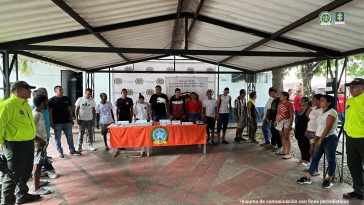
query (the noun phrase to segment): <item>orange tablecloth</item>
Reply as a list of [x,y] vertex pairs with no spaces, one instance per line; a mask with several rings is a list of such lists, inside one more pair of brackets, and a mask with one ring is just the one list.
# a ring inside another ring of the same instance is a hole
[[110,144],[112,148],[122,148],[137,147],[160,146],[174,146],[183,145],[202,144],[206,144],[206,125],[168,125],[166,126],[144,126],[122,127],[110,127]]

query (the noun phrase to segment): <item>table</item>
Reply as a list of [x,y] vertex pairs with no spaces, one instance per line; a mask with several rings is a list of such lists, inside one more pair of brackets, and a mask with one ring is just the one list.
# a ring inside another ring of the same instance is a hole
[[154,146],[169,146],[192,145],[196,144],[199,145],[203,145],[203,154],[207,153],[206,152],[206,125],[167,125],[163,126],[157,125],[152,126],[127,126],[123,127],[113,126],[110,127],[110,146],[113,148],[128,148],[143,147],[147,147],[147,154],[149,157],[149,147]]

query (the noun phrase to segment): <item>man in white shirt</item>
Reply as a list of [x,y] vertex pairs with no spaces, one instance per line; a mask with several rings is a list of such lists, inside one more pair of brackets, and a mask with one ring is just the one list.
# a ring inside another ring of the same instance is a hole
[[203,118],[207,124],[208,125],[207,130],[208,140],[207,138],[208,143],[210,141],[213,145],[217,145],[217,142],[214,141],[214,132],[216,119],[218,111],[217,102],[216,100],[212,98],[212,91],[210,90],[208,90],[206,94],[207,98],[208,99],[203,100]]
[[78,151],[81,152],[82,150],[83,136],[85,132],[85,129],[87,129],[87,133],[89,138],[88,142],[89,144],[89,150],[94,151],[97,149],[93,147],[93,137],[94,133],[93,128],[95,120],[96,114],[95,109],[96,105],[93,99],[92,98],[92,90],[88,88],[87,88],[83,97],[78,98],[75,104],[76,108],[76,118],[78,125],[79,129],[78,146]]
[[97,122],[97,129],[100,129],[100,124],[101,126],[101,133],[103,136],[105,147],[105,151],[109,151],[109,148],[107,144],[107,137],[108,129],[109,125],[115,122],[115,119],[113,113],[113,106],[111,102],[109,101],[107,101],[107,97],[106,93],[102,93],[100,94],[101,102],[96,106]]
[[265,143],[261,144],[261,146],[265,146],[267,149],[270,148],[271,148],[270,143],[270,135],[269,133],[271,124],[270,123],[269,119],[268,118],[270,108],[271,110],[271,105],[273,101],[273,98],[271,97],[272,89],[270,88],[268,92],[269,98],[267,101],[267,102],[264,109],[264,113],[262,117],[263,118],[262,131],[264,137]]

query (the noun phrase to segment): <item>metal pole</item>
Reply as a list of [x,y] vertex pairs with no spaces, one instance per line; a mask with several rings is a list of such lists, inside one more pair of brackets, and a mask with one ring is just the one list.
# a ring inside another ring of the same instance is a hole
[[[342,151],[341,168],[340,172],[341,170],[340,182],[343,182],[344,163],[345,149],[345,144],[346,134],[344,130],[342,133],[343,136],[342,141],[342,146],[341,153]],[[346,103],[347,93],[347,89],[345,86],[344,91],[344,108],[342,122],[343,120],[343,125],[344,127],[346,116]],[[346,64],[343,68],[345,73],[344,82],[345,84],[347,80],[347,66]]]
[[111,71],[110,73],[111,69],[112,68],[107,69],[109,70],[109,74],[108,72],[109,78],[109,83],[108,81],[109,89],[109,101],[111,101]]
[[220,76],[220,67],[218,64],[218,79],[217,90],[216,94],[219,95],[219,90],[220,82],[219,84]]
[[6,99],[10,97],[10,78],[9,61],[9,54],[7,50],[5,50],[3,54],[3,64],[4,82],[4,99]]
[[19,71],[18,59],[18,55],[16,52],[14,55],[15,61],[16,75],[16,81],[18,81],[19,75],[18,71]]
[[174,61],[174,67],[173,65],[174,71],[175,73],[176,69],[176,56],[174,54],[174,59],[173,63]]
[[183,49],[188,50],[188,19],[189,18],[185,17],[185,48]]

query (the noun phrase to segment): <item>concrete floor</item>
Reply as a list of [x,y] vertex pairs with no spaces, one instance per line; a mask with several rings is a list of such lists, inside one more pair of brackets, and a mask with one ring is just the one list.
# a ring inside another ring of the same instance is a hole
[[[343,183],[335,182],[333,187],[328,190],[321,188],[322,176],[313,177],[313,185],[298,185],[295,181],[304,174],[296,159],[283,160],[269,151],[265,151],[261,146],[251,143],[222,145],[218,146],[208,146],[206,155],[202,155],[202,149],[197,146],[165,147],[152,148],[152,157],[128,157],[123,153],[115,159],[111,157],[111,152],[105,152],[101,136],[97,133],[95,146],[99,149],[93,152],[84,151],[82,156],[68,156],[67,144],[63,138],[63,146],[66,155],[64,159],[59,158],[52,141],[49,148],[49,155],[53,157],[53,164],[60,178],[51,180],[51,185],[46,187],[54,192],[44,197],[39,201],[32,204],[93,204],[97,205],[110,204],[155,204],[159,205],[170,204],[224,204],[228,205],[237,204],[359,204],[363,203],[357,200],[347,201],[342,199],[342,194],[353,190],[350,186]],[[232,141],[235,130],[229,130],[227,140]],[[342,201],[322,201],[324,200],[340,200]],[[75,143],[78,136],[75,135]],[[83,144],[85,150],[87,145]]]

